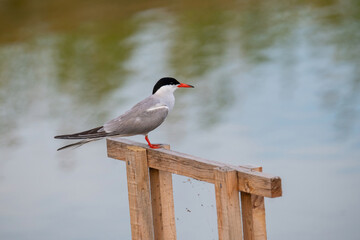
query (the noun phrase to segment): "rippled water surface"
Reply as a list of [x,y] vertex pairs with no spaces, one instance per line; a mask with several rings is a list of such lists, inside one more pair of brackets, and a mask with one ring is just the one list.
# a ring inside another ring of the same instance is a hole
[[[262,165],[265,172],[280,176],[283,184],[283,198],[265,199],[268,239],[357,239],[360,234],[360,189],[360,6],[359,1],[300,0],[296,1],[171,1],[81,1],[57,0],[49,1],[1,0],[0,8],[0,239],[130,239],[130,229],[125,166],[123,162],[107,158],[104,140],[74,150],[55,152],[66,141],[53,140],[54,135],[84,130],[97,126],[120,114],[150,94],[154,83],[163,76],[173,76],[183,82],[195,85],[195,89],[181,89],[176,92],[176,105],[166,122],[149,136],[152,142],[171,143],[172,149],[201,157],[238,165]],[[212,185],[174,175],[175,214],[178,239],[217,239],[217,226],[214,189]],[[130,138],[145,143],[143,136]]]

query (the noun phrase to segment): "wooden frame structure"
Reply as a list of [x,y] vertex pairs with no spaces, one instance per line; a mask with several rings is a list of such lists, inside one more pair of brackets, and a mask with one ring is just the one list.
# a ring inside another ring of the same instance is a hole
[[267,238],[265,216],[264,197],[274,198],[282,196],[281,178],[263,173],[261,167],[239,166],[233,166],[218,162],[208,160],[169,150],[169,146],[165,144],[163,149],[149,149],[147,145],[124,139],[107,138],[107,151],[110,158],[126,161],[127,178],[132,240],[176,240],[176,233],[172,178],[172,174],[176,174],[215,184],[215,190],[219,240],[263,240]]

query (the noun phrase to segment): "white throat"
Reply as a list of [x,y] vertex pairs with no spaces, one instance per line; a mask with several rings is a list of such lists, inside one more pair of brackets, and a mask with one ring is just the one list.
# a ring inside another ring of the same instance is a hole
[[165,85],[167,86],[162,86],[162,87],[158,89],[154,95],[156,97],[164,104],[168,107],[170,111],[172,110],[175,103],[174,91],[178,89],[177,85]]

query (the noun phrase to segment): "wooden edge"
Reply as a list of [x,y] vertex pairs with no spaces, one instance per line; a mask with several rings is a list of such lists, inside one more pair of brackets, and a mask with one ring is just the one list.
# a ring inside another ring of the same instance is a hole
[[214,172],[215,168],[223,167],[230,168],[237,171],[238,179],[238,187],[239,191],[245,192],[271,198],[280,197],[282,194],[281,181],[280,177],[275,176],[268,174],[254,171],[247,167],[241,167],[208,160],[166,149],[150,149],[147,145],[122,138],[107,138],[107,147],[108,157],[120,160],[124,160],[127,146],[136,146],[147,149],[147,154],[149,165],[149,167],[193,178],[199,180],[211,183],[215,183]]
[[[150,177],[151,195],[152,203],[152,207],[154,227],[154,234],[156,240],[176,240],[176,225],[174,207],[173,187],[172,180],[172,174],[169,172],[151,168],[149,169]],[[170,149],[170,145],[163,145],[163,148]]]
[[127,146],[125,157],[127,162],[126,166],[128,190],[129,207],[131,231],[132,239],[143,239],[154,240],[154,232],[152,212],[150,185],[149,172],[146,151],[146,149],[136,146]]
[[[266,240],[267,238],[266,228],[265,209],[264,197],[252,194],[241,192],[241,204],[242,212],[243,228],[244,240]],[[254,171],[262,171],[262,167],[245,166]]]
[[[264,196],[267,197],[274,198],[283,196],[282,195],[281,178],[279,177],[271,177],[271,179],[267,186],[269,187],[270,191],[267,193],[271,196]],[[245,180],[244,182],[240,182],[239,181],[239,190],[243,192],[247,192],[252,191],[252,194],[263,196],[262,194],[257,194],[257,190],[258,191],[262,192],[263,190],[258,189],[256,190],[249,190],[245,188],[251,188],[256,186],[252,186],[250,185],[252,184]],[[254,172],[262,172],[263,170],[264,169],[260,166],[246,165],[242,165],[238,167],[249,169]],[[240,180],[241,181],[242,178],[239,178]],[[264,191],[267,191],[265,188]]]
[[215,190],[216,204],[217,214],[218,230],[219,240],[242,240],[242,235],[243,235],[241,219],[240,202],[239,193],[237,187],[237,175],[236,171],[231,168],[224,167],[214,168],[215,182]]
[[261,166],[247,165],[241,165],[238,167],[241,167],[246,168],[252,171],[261,172],[263,171],[263,168]]
[[152,205],[154,228],[155,240],[176,240],[176,225],[174,207],[173,187],[172,182],[172,173],[151,168],[150,169],[150,179],[151,191]]

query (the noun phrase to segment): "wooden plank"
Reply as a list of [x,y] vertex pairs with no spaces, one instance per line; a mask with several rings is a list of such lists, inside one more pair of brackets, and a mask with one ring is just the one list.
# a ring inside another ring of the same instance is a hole
[[[175,222],[174,201],[173,194],[172,173],[150,168],[150,177],[151,193],[153,216],[154,228],[155,240],[176,240],[176,226]],[[166,144],[165,148],[169,149],[171,147]]]
[[225,165],[221,163],[217,163],[213,162],[203,159],[185,154],[180,153],[173,151],[163,149],[155,151],[148,151],[149,165],[160,170],[167,171],[176,174],[184,176],[193,178],[199,180],[214,183],[214,174],[213,170],[218,167],[225,167]]
[[242,240],[242,230],[241,219],[240,206],[239,193],[237,187],[237,174],[234,170],[226,168],[219,168],[214,170],[215,176],[215,188],[218,228],[219,240]]
[[242,165],[238,167],[242,167],[250,170],[251,171],[262,172],[262,168],[261,166],[247,165]]
[[152,205],[155,236],[155,240],[176,240],[176,226],[175,222],[174,201],[173,196],[172,177],[172,173],[150,168],[151,189]]
[[238,190],[244,192],[272,198],[282,196],[281,181],[279,177],[274,176],[260,172],[254,172],[247,168],[230,165],[214,161],[212,161],[173,151],[164,149],[151,149],[147,147],[147,145],[131,141],[127,139],[120,138],[116,139],[112,138],[107,139],[108,156],[115,159],[124,160],[124,152],[127,146],[138,146],[147,148],[147,154],[149,167],[160,170],[193,178],[199,180],[211,183],[215,183],[214,170],[216,168],[230,168],[236,171],[238,176]]
[[152,209],[150,197],[150,186],[148,165],[147,162],[146,149],[140,147],[134,146],[128,146],[125,154],[127,175],[128,191],[129,201],[130,217],[132,240],[153,240],[154,238],[153,222],[152,213]]
[[[267,240],[266,227],[265,210],[264,197],[252,194],[241,192],[241,200],[242,214],[244,233],[244,240]],[[262,171],[262,168],[250,168],[253,170],[258,171]]]
[[261,172],[250,172],[250,174],[245,174],[242,172],[238,171],[238,187],[239,191],[272,198],[278,197],[282,196],[281,179],[278,177],[276,177],[263,173],[259,175],[257,174]]

